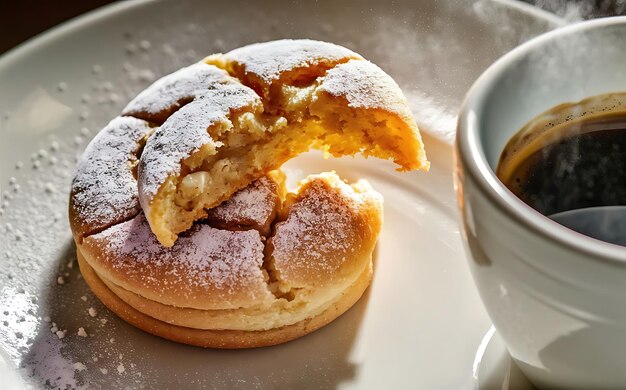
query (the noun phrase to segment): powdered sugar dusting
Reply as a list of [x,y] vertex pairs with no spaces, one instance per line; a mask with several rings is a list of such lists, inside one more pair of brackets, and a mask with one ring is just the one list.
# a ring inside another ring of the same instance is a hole
[[[206,225],[195,225],[170,248],[163,247],[152,233],[144,215],[140,214],[132,220],[116,225],[102,232],[86,238],[83,243],[87,249],[97,249],[102,252],[95,261],[113,273],[120,272],[133,284],[139,285],[163,295],[192,296],[198,291],[202,291],[202,299],[223,300],[225,307],[234,302],[235,297],[248,294],[247,299],[255,300],[264,298],[259,292],[259,288],[265,292],[265,282],[260,268],[263,261],[263,244],[258,231],[231,231],[216,229]],[[251,285],[250,290],[242,289],[242,286]]]
[[265,229],[269,228],[270,220],[276,211],[279,200],[279,196],[277,192],[277,183],[270,178],[265,176],[255,181],[243,189],[235,193],[227,200],[218,206],[208,211],[208,219],[212,225],[220,227],[228,227],[234,225],[238,227],[250,227],[261,231],[264,235],[268,233]]
[[346,63],[338,65],[327,72],[316,92],[325,92],[333,96],[346,98],[350,108],[379,109],[399,114],[404,117],[412,118],[407,108],[407,102],[400,88],[392,78],[376,65],[366,60],[351,60]]
[[229,78],[225,71],[214,66],[199,62],[162,77],[136,96],[123,110],[123,114],[133,116],[160,124],[184,104],[210,88],[214,88],[212,84],[226,82]]
[[64,357],[61,351],[63,346],[63,341],[53,337],[47,342],[41,342],[33,355],[29,357],[30,362],[29,367],[30,375],[35,378],[43,378],[47,381],[50,388],[67,389],[74,389],[79,387],[75,373],[76,369],[73,363]]
[[169,176],[179,174],[181,166],[181,161],[190,156],[202,147],[215,150],[221,145],[218,140],[213,139],[207,130],[213,126],[222,125],[229,129],[233,126],[228,117],[232,110],[238,110],[247,107],[261,108],[262,104],[259,97],[253,90],[238,83],[235,78],[230,78],[234,81],[223,84],[214,84],[212,89],[207,91],[169,117],[148,141],[140,160],[139,169],[139,189],[141,205],[146,211],[149,207],[149,202]]
[[229,60],[234,61],[244,66],[246,72],[253,73],[262,80],[269,84],[279,79],[282,73],[309,66],[315,65],[321,62],[334,63],[351,58],[361,58],[361,56],[344,47],[330,43],[305,39],[294,40],[290,39],[285,39],[268,42],[253,44],[233,50],[224,56]]
[[131,169],[131,163],[137,160],[135,154],[140,147],[140,141],[153,131],[146,121],[128,117],[119,117],[114,119],[97,135],[84,152],[77,165],[76,174],[71,186],[73,205],[76,211],[75,220],[73,224],[80,234],[105,227],[120,220],[129,218],[138,213],[140,209],[137,197],[137,184]]
[[360,213],[365,201],[346,184],[342,182],[333,188],[323,178],[314,176],[301,190],[296,200],[289,209],[287,219],[276,224],[275,233],[272,239],[274,264],[280,271],[283,280],[304,275],[321,278],[331,277],[344,263],[332,259],[350,259],[360,250],[364,239],[357,233],[365,227]]

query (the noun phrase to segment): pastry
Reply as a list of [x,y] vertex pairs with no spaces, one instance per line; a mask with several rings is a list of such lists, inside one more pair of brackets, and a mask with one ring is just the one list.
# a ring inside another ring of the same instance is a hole
[[285,161],[313,147],[333,156],[360,154],[393,160],[401,170],[429,169],[420,135],[400,89],[381,69],[348,49],[328,43],[306,40],[284,40],[248,46],[211,57],[162,78],[141,93],[92,140],[79,162],[70,192],[69,215],[81,271],[91,289],[107,307],[131,324],[156,335],[179,342],[212,348],[245,348],[272,345],[292,340],[328,324],[356,303],[371,282],[372,255],[382,223],[382,197],[363,180],[349,185],[332,172],[308,176],[293,193],[286,190],[284,174],[278,170]]
[[419,132],[402,93],[394,81],[380,68],[348,49],[329,43],[307,40],[282,40],[246,46],[224,54],[209,56],[202,62],[180,70],[159,80],[140,94],[124,109],[123,114],[139,118],[160,126],[146,143],[138,168],[139,201],[152,230],[163,245],[172,246],[180,233],[190,228],[195,220],[206,218],[206,210],[216,206],[236,192],[270,171],[279,168],[285,161],[313,147],[333,156],[352,155],[356,153],[392,160],[399,165],[399,170],[427,169],[428,165]]

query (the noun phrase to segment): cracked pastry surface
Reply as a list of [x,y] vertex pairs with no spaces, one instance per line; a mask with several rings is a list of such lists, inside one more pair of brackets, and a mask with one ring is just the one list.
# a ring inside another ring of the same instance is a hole
[[207,211],[268,172],[278,168],[286,161],[311,148],[317,148],[332,156],[360,154],[394,160],[401,170],[429,169],[419,132],[402,92],[392,78],[378,67],[350,50],[330,43],[307,40],[281,40],[252,45],[208,57],[202,62],[183,69],[160,79],[130,102],[123,113],[161,125],[146,143],[138,168],[139,201],[152,230],[163,245],[172,246],[180,233],[190,228],[195,221],[206,217]]
[[[216,208],[221,219],[233,231],[212,227],[210,218],[205,224],[196,224],[170,248],[160,245],[151,231],[143,214],[84,238],[77,249],[85,279],[103,302],[126,320],[145,330],[164,337],[178,339],[169,332],[179,326],[183,333],[205,330],[185,342],[201,346],[232,348],[267,345],[284,342],[310,332],[333,320],[355,303],[368,286],[372,271],[372,253],[382,222],[382,198],[363,180],[349,186],[332,172],[311,176],[302,182],[297,192],[285,194],[281,187],[282,175],[276,174],[259,179],[232,197],[237,202],[226,202]],[[270,221],[272,230],[264,235],[259,231]],[[126,319],[127,311],[143,313]],[[262,210],[251,218],[248,209]]]

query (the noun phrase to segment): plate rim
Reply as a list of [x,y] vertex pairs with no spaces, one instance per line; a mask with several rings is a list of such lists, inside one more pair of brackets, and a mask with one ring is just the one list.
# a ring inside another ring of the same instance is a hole
[[[128,0],[124,1],[111,3],[97,8],[63,22],[49,29],[45,30],[10,49],[0,56],[0,71],[9,66],[23,56],[32,51],[80,28],[102,19],[112,17],[118,14],[126,12],[130,9],[141,7],[151,3],[162,2],[162,0]],[[541,9],[535,6],[516,0],[487,0],[494,3],[506,6],[527,14],[534,18],[540,19],[552,24],[556,27],[566,24],[565,20],[552,13]]]

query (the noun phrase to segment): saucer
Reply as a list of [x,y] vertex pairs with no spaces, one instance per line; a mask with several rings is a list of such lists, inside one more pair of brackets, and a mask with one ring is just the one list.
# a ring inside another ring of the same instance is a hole
[[477,350],[473,366],[474,385],[476,390],[490,390],[494,389],[507,390],[532,390],[536,388],[523,374],[509,354],[503,341],[497,332],[493,324],[483,338]]

